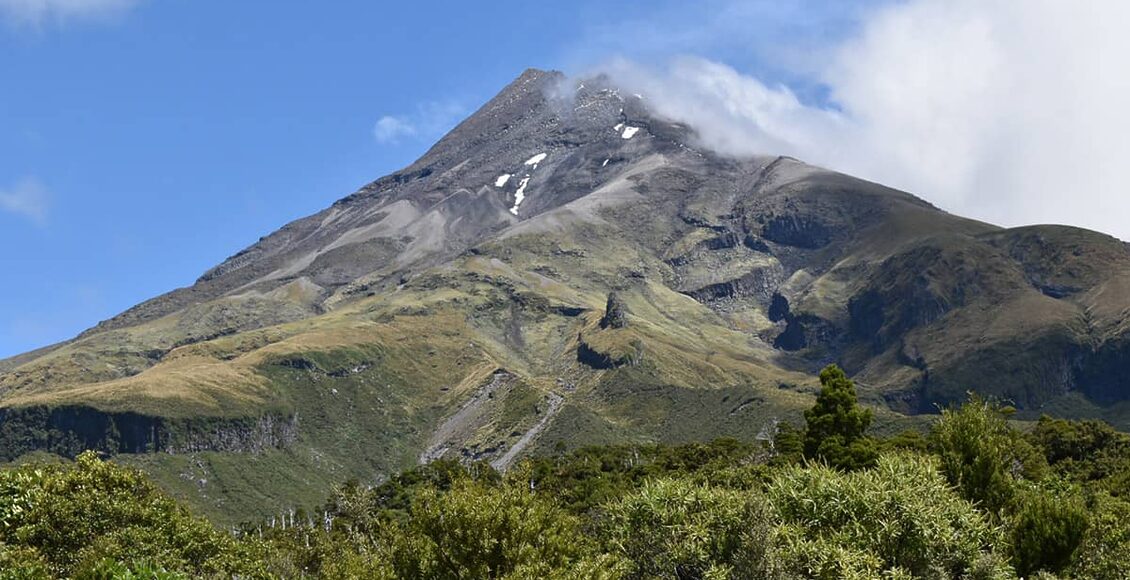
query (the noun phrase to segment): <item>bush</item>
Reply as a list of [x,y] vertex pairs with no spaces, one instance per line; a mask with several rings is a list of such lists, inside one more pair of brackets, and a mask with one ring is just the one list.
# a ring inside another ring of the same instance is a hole
[[75,575],[75,580],[188,580],[189,577],[183,574],[168,571],[164,567],[147,563],[139,563],[128,565],[110,560],[102,560]]
[[787,422],[778,424],[772,440],[772,448],[774,455],[772,462],[779,465],[799,462],[804,456],[804,431]]
[[1021,478],[1038,479],[1045,468],[1043,460],[1018,432],[1007,426],[1005,408],[991,402],[974,397],[960,408],[944,410],[941,418],[932,429],[929,437],[931,450],[940,458],[941,470],[950,484],[956,487],[964,497],[998,518],[1002,511],[1012,500],[1015,482]]
[[1018,490],[1011,513],[1009,531],[1013,563],[1018,573],[1025,577],[1037,571],[1058,573],[1067,568],[1081,543],[1089,524],[1087,509],[1081,497],[1071,489],[1061,490],[1034,488]]
[[140,472],[101,461],[91,452],[86,452],[71,466],[28,466],[0,472],[0,543],[35,550],[52,575],[69,576],[106,565],[102,561],[123,562],[143,560],[157,562],[171,570],[193,575],[232,574],[254,575],[259,568],[230,535],[219,531],[202,519],[196,518],[158,489]]
[[910,575],[917,577],[961,577],[979,569],[983,577],[1005,577],[1009,571],[991,552],[991,546],[1000,539],[997,531],[973,506],[952,491],[932,458],[910,454],[883,455],[873,469],[844,474],[823,466],[795,467],[783,470],[769,487],[768,495],[780,517],[781,530],[778,539],[778,552],[785,567],[793,574],[809,577],[877,577],[881,574]]
[[638,489],[645,481],[656,478],[688,476],[697,479],[712,481],[726,480],[736,486],[761,486],[764,466],[755,459],[763,452],[762,446],[721,437],[708,443],[692,443],[676,446],[659,444],[641,445],[614,445],[582,448],[562,457],[535,457],[524,461],[537,492],[553,498],[574,515],[584,514],[607,502],[615,500]]
[[777,576],[770,551],[771,520],[766,503],[760,494],[710,487],[679,479],[664,479],[647,483],[639,490],[609,505],[602,525],[604,538],[610,551],[630,561],[629,578],[769,578]]
[[1130,505],[1121,499],[1112,497],[1104,493],[1100,493],[1091,498],[1087,507],[1090,515],[1089,524],[1076,551],[1074,560],[1069,570],[1071,576],[1078,578],[1130,578]]
[[48,571],[48,564],[34,548],[19,546],[11,546],[0,543],[0,580],[47,580],[51,577]]
[[422,492],[413,505],[411,523],[401,530],[391,552],[395,568],[401,577],[424,578],[536,578],[556,574],[570,574],[578,569],[592,570],[607,566],[611,572],[618,569],[611,560],[596,564],[589,558],[595,554],[595,544],[580,532],[578,520],[546,500],[539,498],[518,482],[493,488],[467,479],[454,484],[446,494],[431,488]]
[[1118,432],[1104,422],[1092,420],[1076,421],[1049,418],[1043,415],[1027,439],[1043,452],[1045,458],[1055,472],[1076,482],[1092,484],[1096,487],[1110,491],[1114,495],[1126,494],[1130,489],[1130,435]]

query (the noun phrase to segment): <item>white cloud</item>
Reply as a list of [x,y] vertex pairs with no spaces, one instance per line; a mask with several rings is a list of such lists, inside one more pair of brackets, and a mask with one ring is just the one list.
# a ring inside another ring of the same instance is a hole
[[1130,18],[1130,4],[1120,0],[1073,2],[1054,0],[912,0],[879,7],[865,15],[858,32],[816,53],[821,64],[811,66],[814,81],[827,86],[834,108],[806,105],[785,87],[772,86],[720,63],[683,57],[658,70],[623,61],[608,66],[619,82],[647,95],[661,113],[697,126],[705,145],[730,154],[785,154],[914,192],[948,210],[1007,225],[1034,223],[1064,223],[1097,229],[1130,240],[1130,227],[1124,218],[1130,209],[1130,109],[1123,102],[1130,91],[1130,70],[1124,59],[1130,52],[1130,38],[1121,28]]
[[45,224],[48,212],[50,195],[46,187],[39,181],[31,176],[17,182],[9,188],[0,188],[0,211],[11,213],[26,218],[39,225]]
[[388,116],[384,116],[379,119],[375,125],[374,130],[374,135],[378,142],[383,143],[394,143],[403,137],[416,135],[417,131],[416,127],[409,121],[402,117]]
[[78,19],[92,19],[103,18],[119,14],[138,4],[141,0],[0,0],[0,15],[17,24],[33,26],[39,26],[49,20],[54,20],[60,22]]
[[376,123],[373,131],[375,139],[381,144],[395,144],[406,138],[419,139],[434,139],[452,128],[466,113],[466,108],[459,104],[451,101],[437,101],[420,104],[411,115],[383,115]]

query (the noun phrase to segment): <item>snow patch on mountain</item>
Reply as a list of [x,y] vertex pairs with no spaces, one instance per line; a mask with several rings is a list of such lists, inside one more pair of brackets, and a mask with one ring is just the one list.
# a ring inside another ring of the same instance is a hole
[[513,215],[517,215],[519,207],[525,197],[525,190],[530,180],[530,177],[525,177],[520,181],[519,187],[515,193],[515,200],[514,204],[509,210]]

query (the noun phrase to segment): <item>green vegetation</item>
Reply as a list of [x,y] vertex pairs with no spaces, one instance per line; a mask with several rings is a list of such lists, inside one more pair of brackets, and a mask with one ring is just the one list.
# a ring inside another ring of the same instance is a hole
[[1038,480],[1044,462],[1025,440],[1022,434],[1010,428],[1005,420],[1011,409],[1000,407],[990,402],[974,397],[969,403],[958,409],[943,410],[942,419],[930,433],[930,446],[941,459],[942,470],[951,484],[959,490],[965,498],[976,503],[991,514],[1001,515],[1001,511],[1010,506],[1017,488],[1016,482],[1021,479]]
[[843,473],[824,466],[795,466],[785,470],[770,484],[767,495],[778,514],[780,560],[793,575],[827,578],[872,578],[881,576],[950,578],[967,577],[1001,577],[1009,573],[1001,558],[995,530],[986,517],[952,491],[938,471],[933,457],[893,454],[882,457],[872,469]]
[[879,453],[874,441],[866,433],[872,422],[873,412],[858,405],[854,384],[839,367],[833,365],[824,369],[820,375],[822,389],[813,408],[805,412],[807,429],[804,441],[804,454],[806,458],[825,461],[832,467],[849,470],[873,466]]
[[440,460],[401,473],[372,488],[354,480],[336,489],[316,511],[291,513],[277,521],[247,523],[228,533],[192,515],[138,472],[83,453],[74,463],[30,463],[0,472],[0,579],[102,578],[494,578],[719,579],[780,578],[1114,578],[1130,576],[1130,502],[1123,492],[1130,473],[1130,437],[1100,423],[1043,419],[1026,432],[1009,425],[1010,409],[980,398],[944,411],[925,437],[904,433],[881,440],[859,430],[870,418],[855,402],[852,384],[832,367],[822,374],[825,389],[803,428],[781,423],[772,441],[715,440],[709,443],[594,446],[527,459],[502,475],[486,464]]
[[150,482],[142,473],[101,461],[91,451],[80,455],[73,465],[29,465],[0,472],[0,570],[0,578],[44,578],[59,577],[98,578],[163,577],[169,570],[196,576],[265,576],[253,543],[239,541],[189,513]]

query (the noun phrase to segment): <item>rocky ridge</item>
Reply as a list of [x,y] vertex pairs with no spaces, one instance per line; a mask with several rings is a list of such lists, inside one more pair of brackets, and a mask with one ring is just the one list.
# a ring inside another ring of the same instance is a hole
[[[1103,417],[1127,427],[1130,417],[1123,414],[1130,390],[1130,251],[1125,243],[1095,232],[1058,226],[1005,229],[951,215],[909,194],[782,157],[727,158],[700,147],[692,127],[650,113],[646,96],[624,95],[605,77],[574,81],[558,73],[528,70],[410,166],[366,185],[323,211],[285,226],[203,274],[195,284],[147,301],[65,343],[0,363],[0,445],[10,458],[32,449],[67,453],[85,445],[134,456],[156,475],[174,472],[175,456],[209,457],[218,471],[229,456],[256,454],[265,465],[285,464],[308,480],[288,491],[296,502],[322,478],[360,477],[372,480],[414,461],[448,456],[511,462],[524,452],[625,439],[677,441],[721,435],[752,436],[771,422],[796,416],[810,401],[812,371],[832,361],[846,367],[892,429],[974,390],[1013,401],[1024,417],[1046,412]],[[122,435],[134,426],[170,425],[161,437]],[[236,494],[242,474],[212,475]]]

